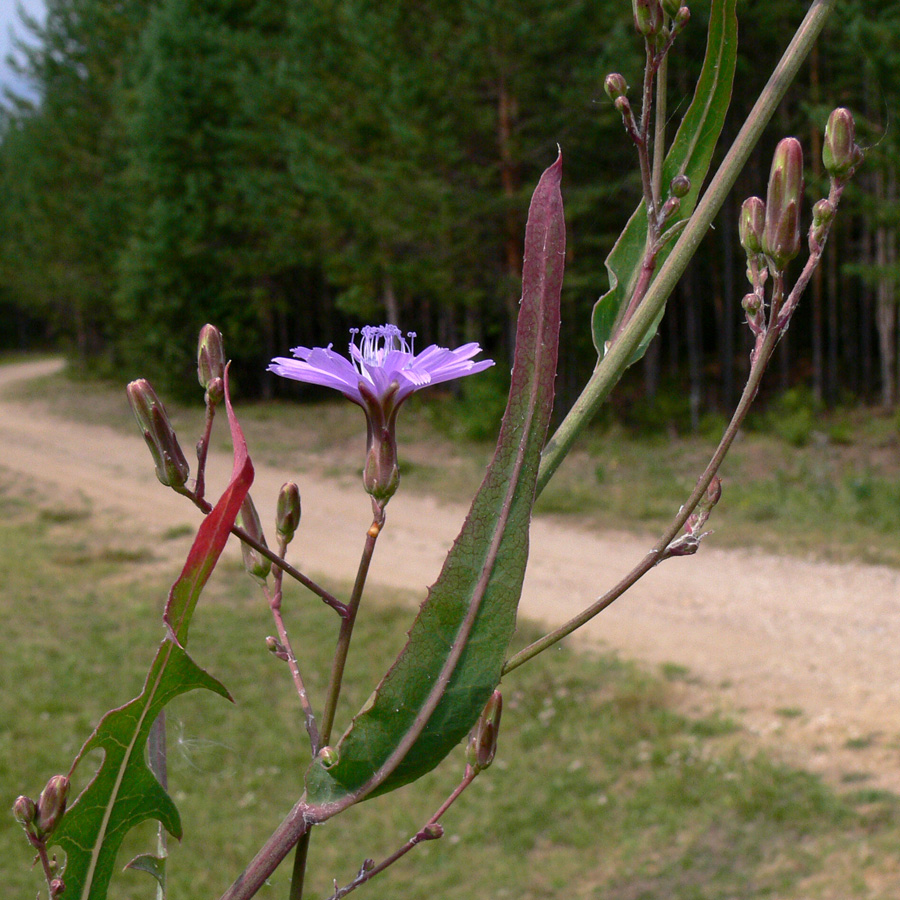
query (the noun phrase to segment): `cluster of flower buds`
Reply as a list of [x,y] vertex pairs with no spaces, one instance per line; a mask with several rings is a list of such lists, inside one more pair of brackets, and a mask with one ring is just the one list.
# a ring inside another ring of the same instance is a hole
[[158,480],[164,485],[178,490],[184,486],[189,476],[190,468],[177,440],[174,430],[162,402],[146,379],[139,379],[128,384],[126,390],[130,405],[152,455]]
[[[237,516],[236,523],[251,538],[258,544],[267,548],[265,537],[257,510],[249,494],[245,499]],[[241,545],[244,566],[247,572],[255,578],[264,581],[271,571],[271,561],[254,547],[242,540]]]
[[502,697],[500,692],[495,690],[487,703],[478,720],[470,733],[466,751],[466,758],[468,766],[476,773],[488,768],[493,761],[496,752],[502,709]]
[[198,379],[200,384],[205,390],[206,405],[215,406],[224,398],[224,381],[226,362],[221,332],[214,326],[206,323],[200,331],[198,343]]
[[764,287],[768,273],[766,261],[763,251],[763,237],[765,225],[765,204],[760,197],[751,197],[746,199],[742,205],[739,222],[739,238],[747,257],[747,277],[753,290],[744,297],[742,303],[751,330],[758,335],[765,329],[764,306]]
[[[670,29],[679,30],[685,26],[690,18],[690,10],[678,0],[632,0],[633,19],[635,28],[645,39],[653,41],[668,40],[671,33]],[[671,21],[671,27],[667,21]]]
[[37,803],[27,796],[18,796],[13,807],[13,814],[17,822],[34,838],[42,841],[54,832],[65,812],[70,788],[69,777],[62,775],[57,775],[50,778],[40,795]]

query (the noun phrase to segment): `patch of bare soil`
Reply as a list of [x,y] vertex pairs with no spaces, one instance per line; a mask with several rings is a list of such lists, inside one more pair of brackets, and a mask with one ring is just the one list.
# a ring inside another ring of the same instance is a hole
[[[673,684],[673,695],[686,710],[719,710],[743,723],[747,750],[766,745],[780,758],[825,775],[832,783],[900,790],[900,572],[882,567],[814,562],[745,551],[720,551],[709,540],[697,556],[665,562],[577,635],[576,646],[611,649],[654,665],[671,663],[689,670]],[[168,555],[173,564],[183,558],[188,538],[171,539],[174,530],[196,524],[198,514],[186,500],[159,486],[140,436],[127,437],[106,427],[51,418],[36,405],[3,401],[2,389],[13,381],[47,375],[61,364],[41,361],[0,367],[0,468],[82,499],[131,544],[153,547],[154,566]],[[531,533],[531,560],[521,606],[523,616],[555,626],[570,618],[624,574],[652,546],[652,540],[608,532],[596,533],[555,521],[537,519]],[[385,586],[421,592],[433,581],[466,513],[463,506],[400,492],[392,501],[369,578]],[[348,581],[354,575],[370,507],[356,480],[306,472],[299,479],[305,511],[292,562],[307,570]],[[253,493],[264,521],[271,521],[278,489],[293,474],[258,465]],[[210,496],[222,487],[232,465],[224,454],[212,454]]]

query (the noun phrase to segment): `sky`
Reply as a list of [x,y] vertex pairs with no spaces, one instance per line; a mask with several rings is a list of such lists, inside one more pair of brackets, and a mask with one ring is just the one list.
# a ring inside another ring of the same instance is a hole
[[28,93],[28,86],[19,81],[6,63],[6,57],[12,50],[12,32],[21,37],[28,37],[16,10],[20,5],[28,14],[42,20],[45,12],[45,0],[0,0],[0,88],[8,87],[18,92]]

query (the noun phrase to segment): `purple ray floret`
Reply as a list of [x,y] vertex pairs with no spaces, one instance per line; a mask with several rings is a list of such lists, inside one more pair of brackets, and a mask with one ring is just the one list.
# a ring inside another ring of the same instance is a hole
[[417,354],[413,353],[412,340],[415,335],[410,333],[407,341],[395,325],[365,326],[361,331],[353,330],[349,350],[349,359],[333,351],[330,344],[327,348],[296,347],[291,351],[297,359],[274,358],[268,370],[286,378],[333,388],[365,408],[371,403],[372,395],[380,400],[395,392],[391,397],[392,405],[398,405],[407,397],[421,388],[483,371],[495,364],[490,360],[471,360],[482,350],[477,343],[468,343],[454,350],[431,345]]

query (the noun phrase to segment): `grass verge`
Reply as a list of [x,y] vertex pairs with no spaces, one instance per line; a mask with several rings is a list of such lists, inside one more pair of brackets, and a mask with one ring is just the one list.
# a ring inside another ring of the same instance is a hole
[[[736,725],[719,717],[689,718],[674,712],[669,693],[677,671],[658,679],[611,655],[579,654],[557,648],[514,673],[503,686],[506,703],[498,758],[445,817],[446,837],[416,850],[358,896],[424,898],[591,898],[645,900],[894,898],[900,890],[900,803],[885,792],[831,790],[814,777],[753,751]],[[141,557],[125,560],[120,550],[120,523],[105,521],[81,505],[68,509],[23,482],[0,476],[0,564],[4,573],[0,602],[6,640],[0,663],[0,777],[7,809],[20,791],[36,796],[48,775],[64,770],[100,716],[138,692],[161,632],[160,612],[174,569],[165,579]],[[300,793],[306,759],[301,716],[285,670],[263,647],[272,626],[265,606],[235,562],[225,560],[201,602],[190,639],[193,656],[231,689],[235,707],[210,694],[188,694],[170,706],[171,792],[182,813],[186,838],[171,850],[170,897],[218,897]],[[329,895],[333,878],[349,881],[365,857],[380,859],[416,831],[456,783],[464,764],[458,751],[438,771],[397,793],[368,802],[314,833],[309,897]],[[410,620],[410,597],[373,596],[360,618],[340,721],[357,709],[399,649]],[[333,616],[320,604],[292,592],[287,599],[290,623],[314,699],[320,699],[336,630]],[[38,884],[25,840],[10,816],[0,821],[0,845],[6,897],[33,897]],[[119,875],[110,894],[118,900],[136,900],[154,895],[147,876],[130,872]],[[129,837],[119,862],[149,847],[150,826]],[[278,873],[260,896],[285,897],[287,872]]]

